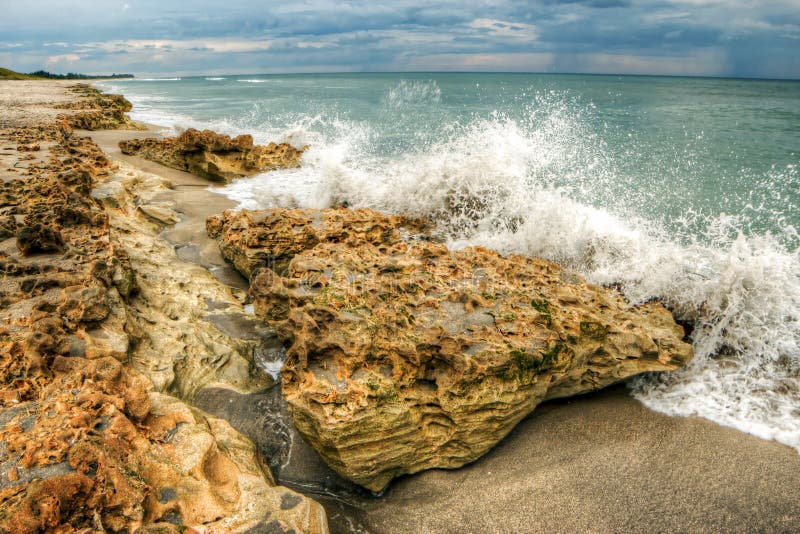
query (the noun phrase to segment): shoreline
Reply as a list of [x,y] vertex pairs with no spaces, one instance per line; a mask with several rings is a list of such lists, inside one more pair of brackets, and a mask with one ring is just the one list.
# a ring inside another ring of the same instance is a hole
[[[382,497],[371,498],[363,494],[347,495],[348,507],[338,508],[327,503],[332,531],[355,531],[354,522],[371,532],[420,531],[512,531],[705,530],[787,531],[800,529],[800,511],[793,496],[800,484],[800,456],[793,449],[697,418],[672,418],[649,410],[631,397],[621,385],[594,393],[540,405],[488,454],[471,464],[453,471],[433,470],[405,477],[393,483]],[[174,256],[170,264],[178,272],[208,280],[202,269],[231,287],[229,299],[220,293],[215,305],[235,312],[215,318],[217,328],[239,334],[254,327],[240,311],[243,300],[241,277],[222,260],[215,243],[205,235],[205,217],[233,206],[234,202],[205,188],[211,183],[133,156],[123,156],[115,146],[120,140],[155,135],[152,131],[105,130],[75,133],[89,136],[119,168],[110,181],[120,177],[142,202],[157,204],[176,213],[180,221],[173,225],[155,221],[135,212],[115,220],[117,208],[106,203],[112,229],[128,231],[124,239],[116,239],[127,251],[139,275],[154,276],[171,249]],[[192,385],[168,391],[193,402],[199,399],[202,408],[224,418],[258,445],[263,433],[251,405],[265,401],[263,386],[247,389],[213,381],[207,382],[206,397]],[[278,482],[293,477],[288,485],[302,490],[303,477],[314,473],[312,498],[321,490],[349,491],[331,478],[309,447],[301,443],[289,452],[299,455],[297,465],[277,474]],[[190,280],[177,276],[174,285],[158,282],[151,285],[165,300]],[[158,378],[161,362],[150,359],[137,367]],[[225,394],[209,397],[212,387],[221,386]],[[161,304],[162,311],[184,301],[177,300]],[[212,283],[187,289],[211,291]],[[225,408],[235,400],[243,401],[231,412]],[[207,319],[214,309],[196,313]],[[137,231],[150,238],[137,241]],[[109,181],[99,181],[100,187],[108,187]]]

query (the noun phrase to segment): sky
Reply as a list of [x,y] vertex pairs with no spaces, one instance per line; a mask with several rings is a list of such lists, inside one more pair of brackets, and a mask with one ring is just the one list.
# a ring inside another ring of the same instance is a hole
[[24,72],[39,70],[101,74],[125,72],[143,76],[301,72],[400,71],[505,71],[680,75],[785,78],[800,79],[800,0],[544,0],[450,1],[419,0],[335,2],[331,0],[264,2],[240,0],[197,0],[180,2],[168,0],[0,0],[0,66]]

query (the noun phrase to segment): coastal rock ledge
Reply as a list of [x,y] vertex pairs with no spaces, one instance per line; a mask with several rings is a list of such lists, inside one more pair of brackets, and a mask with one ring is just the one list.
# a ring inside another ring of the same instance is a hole
[[[118,127],[125,99],[48,81],[0,82],[0,265],[0,534],[88,532],[170,533],[189,532],[293,532],[328,533],[325,511],[316,501],[276,483],[262,451],[229,424],[188,405],[189,388],[169,387],[177,383],[222,383],[245,387],[268,382],[261,376],[236,381],[236,374],[248,376],[250,347],[213,328],[193,303],[207,299],[235,299],[228,288],[202,281],[211,274],[177,260],[174,249],[158,236],[159,229],[135,208],[145,189],[167,188],[163,179],[120,170],[90,138],[81,136],[73,127]],[[181,288],[166,296],[163,289],[172,289],[177,278]]]
[[128,140],[119,143],[121,151],[127,155],[138,155],[144,158],[181,171],[186,171],[206,179],[227,183],[235,179],[277,169],[298,167],[304,149],[297,149],[287,143],[263,145],[254,145],[252,135],[241,135],[234,138],[208,130],[200,131],[190,128],[176,137],[160,139],[149,138]]
[[209,234],[218,238],[224,256],[249,278],[255,313],[275,327],[288,349],[282,376],[283,391],[298,430],[336,472],[373,491],[381,491],[394,477],[431,468],[455,468],[475,460],[488,451],[542,401],[589,392],[642,372],[674,370],[686,364],[692,356],[691,346],[683,341],[684,331],[660,303],[631,306],[616,291],[592,285],[546,260],[520,256],[506,256],[476,246],[454,252],[426,235],[424,222],[365,210],[318,210],[229,211],[206,222]]

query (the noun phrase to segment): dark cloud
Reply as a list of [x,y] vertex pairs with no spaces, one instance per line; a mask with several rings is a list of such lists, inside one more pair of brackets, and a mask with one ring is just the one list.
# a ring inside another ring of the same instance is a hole
[[419,68],[496,68],[500,70],[545,70],[639,72],[800,78],[800,13],[795,0],[773,0],[761,4],[747,0],[654,0],[649,2],[626,0],[479,0],[475,2],[404,0],[389,2],[354,0],[346,3],[330,0],[261,3],[248,0],[195,0],[191,3],[163,0],[42,0],[35,2],[4,2],[0,26],[0,64],[23,70],[49,69],[100,72],[129,70],[144,74],[173,73],[181,74],[268,70],[385,70]]
[[591,7],[598,8],[604,8],[627,7],[631,6],[632,2],[629,0],[545,0],[544,4],[580,4]]

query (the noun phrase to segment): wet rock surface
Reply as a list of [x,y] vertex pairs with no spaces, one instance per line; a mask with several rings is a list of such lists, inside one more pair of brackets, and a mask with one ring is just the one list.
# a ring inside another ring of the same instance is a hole
[[213,181],[229,182],[234,179],[280,168],[298,167],[303,148],[299,150],[286,143],[279,144],[271,143],[265,146],[255,145],[251,135],[241,135],[234,138],[207,130],[201,131],[189,129],[176,137],[161,139],[133,139],[120,142],[120,148],[123,154],[140,156],[146,159],[160,163],[171,168],[188,172]]
[[[51,84],[50,92],[67,95],[58,109],[41,105],[34,114],[19,106],[0,126],[0,142],[18,147],[39,143],[40,151],[23,150],[0,161],[0,212],[9,230],[0,242],[0,525],[0,532],[70,531],[148,531],[179,532],[191,527],[221,531],[239,531],[266,526],[272,530],[326,532],[325,514],[317,502],[276,484],[253,444],[224,421],[208,415],[167,393],[168,387],[154,387],[153,375],[132,363],[147,349],[141,326],[147,311],[162,314],[168,304],[147,299],[153,286],[146,273],[137,272],[113,221],[125,216],[135,224],[157,226],[135,210],[119,210],[132,202],[129,190],[115,188],[118,206],[110,217],[102,198],[92,197],[92,187],[113,177],[115,169],[91,140],[78,135],[60,115],[71,116],[96,107],[98,102],[82,102],[62,84]],[[213,381],[233,386],[263,388],[269,377],[247,375],[254,366],[244,359],[244,374],[225,375],[226,366],[219,358],[187,367]],[[224,347],[228,339],[205,320],[214,354],[230,354],[227,362],[235,359],[236,348]],[[168,337],[190,329],[196,318],[183,316],[158,331]],[[253,347],[245,344],[240,347],[251,360]],[[177,367],[172,360],[162,361],[162,366]],[[119,99],[109,98],[110,105],[121,105]]]
[[[180,248],[165,238],[181,217],[171,207],[178,208],[170,200],[174,185],[163,177],[129,171],[127,167],[120,166],[118,171],[99,184],[101,189],[114,192],[112,199],[105,197],[100,201],[116,208],[108,210],[113,241],[125,251],[136,274],[137,296],[127,306],[127,328],[138,340],[130,355],[132,367],[146,374],[158,390],[168,392],[190,402],[198,390],[211,385],[223,386],[241,392],[259,391],[272,385],[274,379],[254,362],[254,352],[276,335],[262,324],[260,330],[248,328],[248,316],[242,309],[244,293],[221,283],[204,267],[180,259]],[[158,205],[174,218],[155,218],[149,207]]]
[[543,400],[589,392],[642,372],[675,370],[692,357],[691,346],[683,341],[684,331],[661,304],[652,303],[634,307],[612,290],[590,285],[547,260],[501,255],[478,247],[452,251],[420,234],[423,223],[366,210],[322,210],[288,210],[228,212],[207,222],[209,233],[219,238],[223,255],[248,277],[256,314],[274,326],[288,348],[282,376],[284,395],[291,407],[294,423],[305,438],[337,473],[373,491],[381,490],[396,476],[436,467],[454,468],[472,462],[497,443]]

